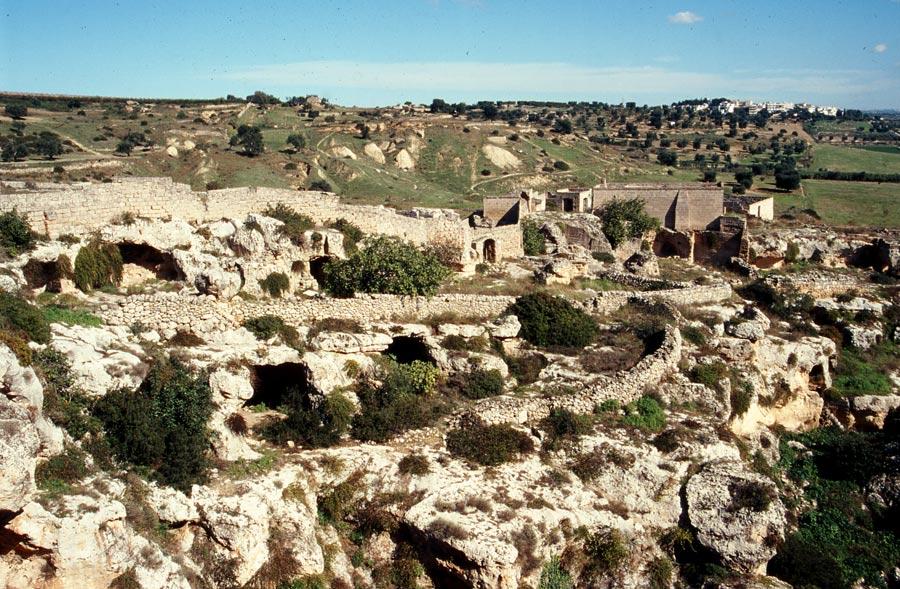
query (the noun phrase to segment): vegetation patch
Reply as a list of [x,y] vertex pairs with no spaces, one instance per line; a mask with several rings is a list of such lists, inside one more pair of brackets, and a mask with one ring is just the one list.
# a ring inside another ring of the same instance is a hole
[[103,323],[101,318],[83,309],[76,309],[59,305],[51,305],[43,308],[43,313],[47,322],[52,323],[61,323],[69,325],[76,325],[88,327],[100,327]]
[[157,359],[142,384],[136,390],[121,390],[110,392],[96,403],[94,413],[102,423],[114,454],[122,461],[149,472],[154,479],[188,493],[191,485],[205,480],[210,433],[206,423],[212,411],[211,394],[205,374],[193,374],[177,360],[162,357]]
[[583,311],[574,307],[570,302],[562,298],[553,296],[545,292],[539,292],[519,297],[507,311],[517,316],[521,324],[520,337],[537,346],[552,348],[583,348],[595,339],[599,331],[596,321],[589,315]]
[[315,228],[315,223],[309,216],[298,213],[290,207],[279,202],[275,207],[269,207],[262,214],[266,216],[280,221],[284,224],[279,227],[278,232],[287,238],[296,245],[304,245],[304,232]]
[[81,248],[76,257],[73,270],[75,285],[84,292],[88,292],[94,289],[110,286],[116,286],[122,281],[123,261],[119,248],[113,244],[105,244],[96,239]]
[[26,251],[33,249],[36,241],[34,235],[26,218],[15,210],[0,214],[0,246],[8,256],[14,257]]
[[284,404],[277,409],[288,416],[284,419],[276,418],[262,429],[263,437],[275,443],[285,444],[289,441],[297,441],[308,447],[326,447],[336,444],[349,428],[355,408],[354,404],[343,394],[337,391],[332,392],[322,400],[315,402],[297,386],[288,389],[283,399]]
[[290,280],[288,276],[281,272],[272,272],[263,279],[259,280],[260,288],[271,296],[276,298],[280,298],[284,292],[290,291]]
[[534,221],[526,219],[521,226],[522,230],[523,248],[526,256],[537,256],[545,254],[546,249],[546,239]]
[[333,260],[326,265],[323,286],[331,295],[348,298],[357,292],[405,295],[432,295],[451,272],[434,253],[422,250],[398,239],[389,237],[379,237],[368,243],[367,247],[353,254],[346,260]]
[[50,343],[50,329],[49,324],[40,308],[19,297],[7,292],[0,292],[0,329],[17,335],[22,338],[42,344]]
[[665,413],[663,407],[657,399],[648,395],[644,395],[636,401],[630,403],[625,406],[625,415],[622,422],[630,426],[643,430],[652,431],[660,431],[665,427],[666,421]]
[[303,348],[299,333],[295,328],[286,324],[282,318],[272,315],[265,315],[247,319],[241,325],[255,335],[258,340],[265,341],[269,340],[277,335],[285,345],[299,349]]
[[598,213],[602,221],[602,231],[614,249],[627,240],[641,238],[646,232],[659,228],[659,221],[645,212],[643,200],[637,198],[626,200],[613,200],[602,207]]
[[453,455],[482,466],[496,466],[516,459],[521,455],[529,453],[535,449],[531,438],[525,433],[518,430],[507,424],[497,424],[487,425],[480,423],[473,423],[461,426],[448,432],[446,439],[447,448]]

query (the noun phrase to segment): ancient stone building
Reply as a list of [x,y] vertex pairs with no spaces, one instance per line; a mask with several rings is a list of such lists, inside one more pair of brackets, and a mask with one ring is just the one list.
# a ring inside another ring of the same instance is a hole
[[483,216],[493,226],[517,224],[529,213],[544,211],[546,209],[547,199],[545,195],[532,190],[515,190],[503,195],[491,196],[485,196],[483,200]]
[[593,197],[591,188],[571,187],[549,192],[547,199],[547,209],[565,212],[591,212],[593,205]]
[[644,201],[647,213],[659,219],[663,227],[679,231],[704,230],[716,228],[717,219],[724,213],[723,200],[723,188],[714,185],[699,183],[657,184],[623,183],[605,183],[592,188],[593,207],[598,208],[614,200],[627,200],[636,198]]
[[774,198],[760,195],[748,195],[732,195],[725,198],[724,204],[726,211],[757,217],[764,220],[774,220]]

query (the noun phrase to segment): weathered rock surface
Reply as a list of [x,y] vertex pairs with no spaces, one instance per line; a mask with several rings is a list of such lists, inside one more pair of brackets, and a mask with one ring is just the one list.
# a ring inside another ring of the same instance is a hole
[[697,531],[698,540],[721,556],[726,565],[744,573],[763,574],[767,562],[775,553],[777,543],[784,537],[785,521],[785,509],[778,497],[777,489],[771,481],[760,475],[750,472],[739,462],[725,462],[708,463],[698,474],[691,477],[686,486],[687,511],[691,524]]

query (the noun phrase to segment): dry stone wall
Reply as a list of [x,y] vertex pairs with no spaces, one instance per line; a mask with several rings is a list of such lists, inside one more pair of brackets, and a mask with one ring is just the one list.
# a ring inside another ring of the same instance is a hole
[[175,293],[161,293],[150,295],[133,295],[118,302],[102,305],[100,314],[108,324],[130,326],[136,323],[160,332],[189,331],[200,335],[238,327],[245,319],[265,315],[274,315],[295,326],[307,325],[321,319],[330,318],[353,319],[361,322],[399,319],[413,321],[436,315],[451,314],[466,318],[499,316],[514,301],[513,297],[499,296],[450,294],[431,297],[405,297],[390,295],[361,295],[346,299],[311,299],[289,300],[272,299],[249,301],[237,298],[230,301],[221,301],[209,296],[182,296]]
[[593,384],[581,387],[573,392],[563,388],[558,394],[534,393],[525,397],[505,395],[486,399],[477,403],[474,407],[454,416],[454,421],[459,423],[478,418],[486,424],[512,423],[523,424],[534,423],[548,416],[552,408],[563,408],[579,414],[592,413],[597,405],[606,400],[614,399],[625,405],[639,398],[647,388],[658,384],[662,378],[676,370],[681,357],[682,339],[677,327],[668,326],[661,344],[654,352],[644,357],[632,368]]
[[[259,187],[247,187],[205,191],[192,191],[189,185],[174,182],[169,178],[121,178],[109,183],[40,184],[36,190],[26,190],[4,195],[0,201],[0,213],[14,209],[25,214],[36,231],[55,237],[65,233],[83,233],[99,230],[117,216],[125,212],[152,219],[176,218],[191,222],[215,221],[224,218],[242,218],[252,212],[260,212],[267,207],[284,204],[322,224],[342,218],[352,221],[367,233],[392,235],[417,244],[441,242],[457,246],[461,252],[472,246],[473,235],[468,223],[452,212],[440,213],[426,217],[405,215],[393,209],[381,206],[365,206],[344,204],[335,194],[312,191],[299,191]],[[507,245],[503,255],[517,255],[515,248]],[[519,232],[519,250],[521,250],[521,237]]]

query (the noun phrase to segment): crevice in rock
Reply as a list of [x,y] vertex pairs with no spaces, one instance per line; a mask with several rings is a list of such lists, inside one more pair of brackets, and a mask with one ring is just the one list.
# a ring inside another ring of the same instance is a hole
[[284,404],[292,390],[299,389],[306,394],[315,393],[315,389],[311,383],[307,366],[302,363],[284,363],[275,365],[259,365],[251,368],[251,381],[254,392],[251,398],[245,403],[245,407],[260,405],[273,409]]
[[412,336],[399,336],[394,338],[392,342],[384,353],[389,356],[393,357],[396,361],[402,364],[407,364],[417,360],[435,364],[435,360],[423,338]]

